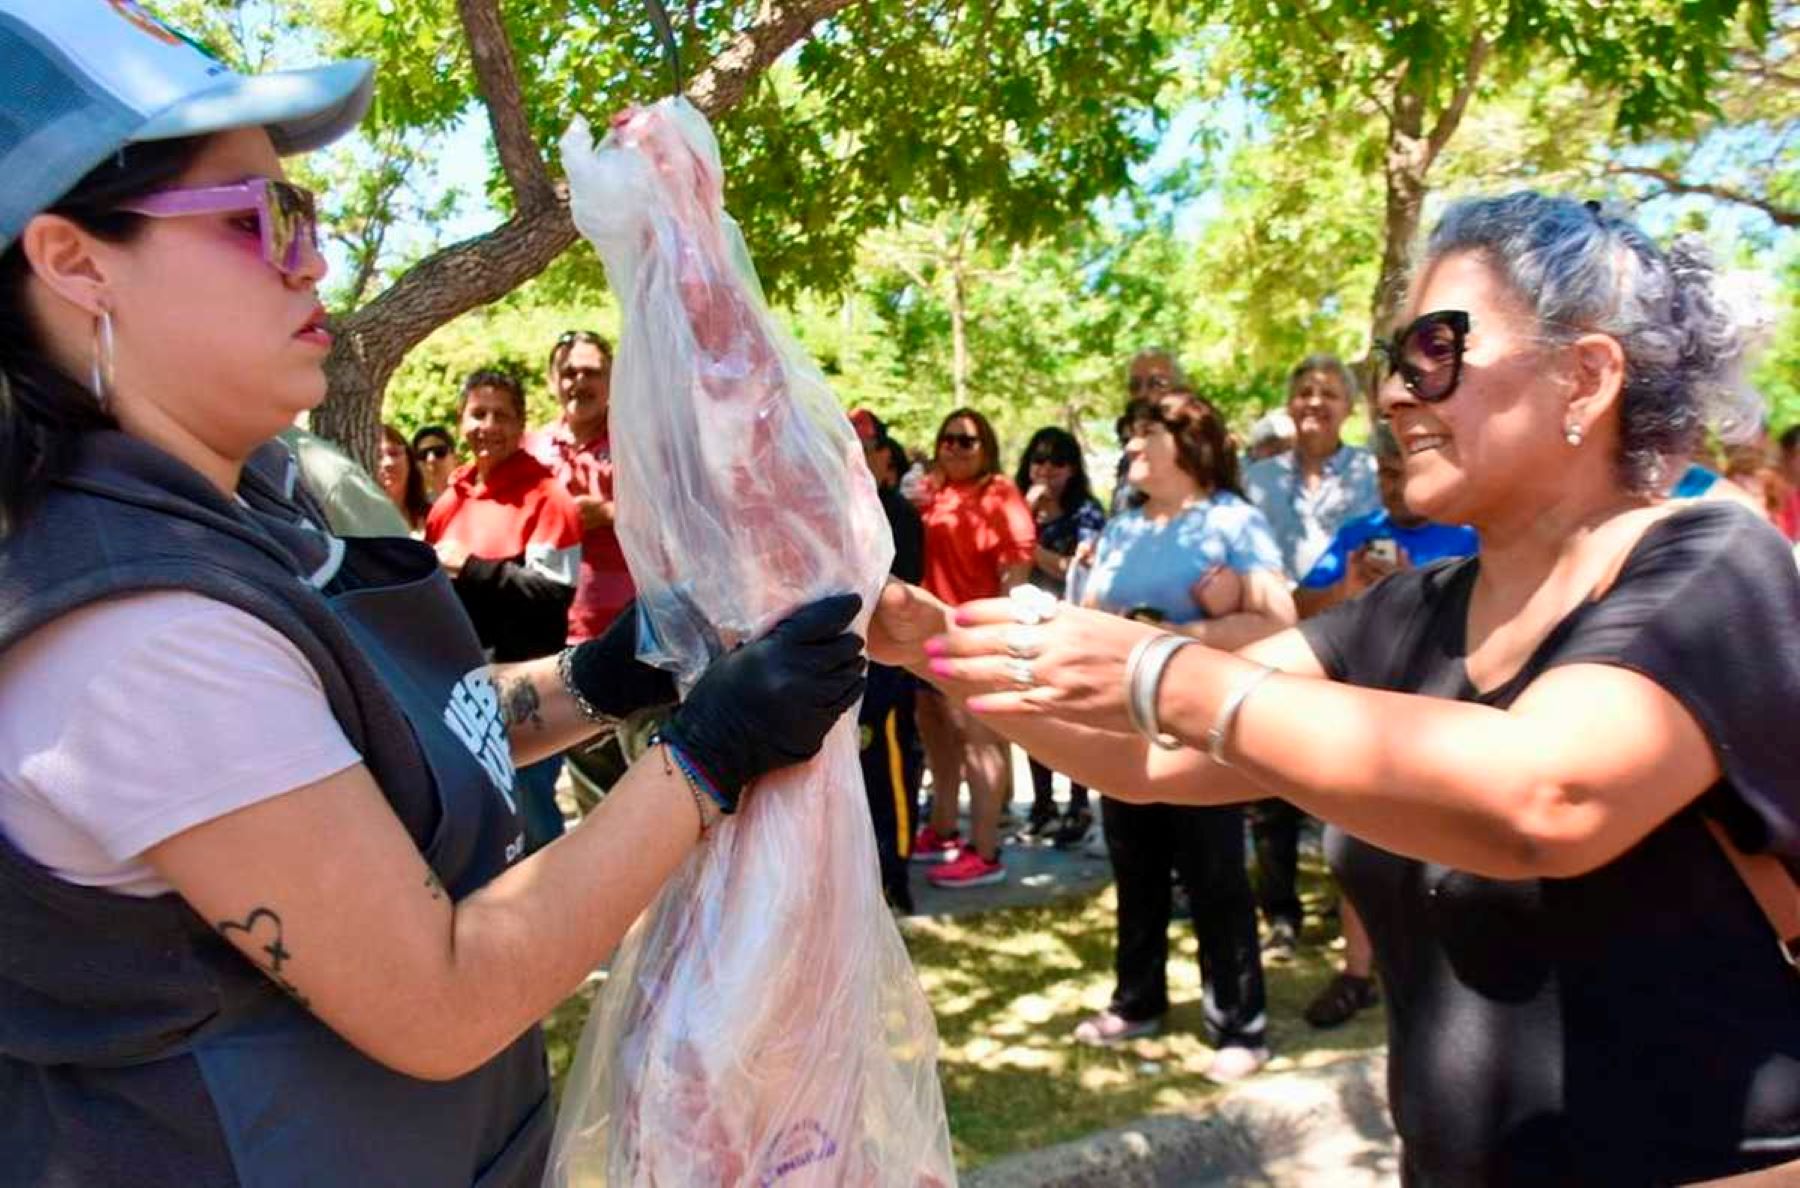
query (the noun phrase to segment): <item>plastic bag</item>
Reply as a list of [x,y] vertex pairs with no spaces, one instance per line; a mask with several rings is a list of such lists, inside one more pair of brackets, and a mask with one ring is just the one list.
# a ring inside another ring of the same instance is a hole
[[[547,1183],[560,1186],[933,1186],[954,1184],[954,1167],[936,1069],[936,1025],[881,895],[852,712],[834,727],[815,761],[768,777],[699,847],[621,944],[565,1087]],[[622,114],[598,150],[579,118],[562,140],[575,223],[598,249],[624,312],[610,408],[618,533],[640,596],[640,654],[674,672],[684,693],[718,652],[761,634],[802,601],[853,589],[872,607],[892,556],[891,536],[853,431],[815,367],[774,327],[736,227],[724,213],[717,143],[700,112],[679,98]]]

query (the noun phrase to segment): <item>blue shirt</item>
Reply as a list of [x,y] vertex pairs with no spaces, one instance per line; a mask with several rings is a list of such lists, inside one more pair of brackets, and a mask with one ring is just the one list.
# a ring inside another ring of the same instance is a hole
[[[1079,546],[1097,538],[1104,529],[1106,516],[1098,501],[1090,497],[1075,510],[1038,524],[1038,543],[1041,548],[1066,557],[1072,555]],[[1053,577],[1043,569],[1034,565],[1031,577],[1032,583],[1059,597],[1066,591],[1066,580]]]
[[1349,556],[1371,540],[1392,539],[1402,548],[1412,565],[1421,566],[1440,559],[1472,555],[1478,551],[1479,537],[1470,527],[1446,525],[1428,522],[1414,527],[1397,526],[1384,508],[1377,512],[1348,521],[1338,530],[1327,549],[1299,583],[1302,588],[1321,589],[1333,586],[1345,578]]
[[1245,500],[1228,492],[1219,492],[1158,524],[1138,509],[1126,510],[1108,523],[1100,538],[1087,592],[1097,607],[1120,615],[1149,606],[1174,625],[1197,621],[1204,613],[1193,599],[1192,588],[1199,579],[1221,565],[1243,574],[1259,570],[1282,572],[1282,558],[1264,516]]
[[1351,518],[1381,509],[1375,461],[1369,451],[1343,444],[1325,463],[1317,486],[1309,489],[1298,469],[1297,457],[1292,451],[1253,463],[1246,472],[1245,483],[1247,494],[1265,516],[1278,543],[1288,579],[1293,582],[1308,572],[1326,549],[1338,528]]
[[1699,464],[1691,464],[1672,491],[1669,497],[1678,499],[1698,497],[1710,489],[1719,479],[1719,474]]

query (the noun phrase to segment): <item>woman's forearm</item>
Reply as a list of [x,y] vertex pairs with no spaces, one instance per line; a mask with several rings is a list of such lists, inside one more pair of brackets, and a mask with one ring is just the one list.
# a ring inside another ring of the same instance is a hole
[[463,1033],[454,1066],[475,1067],[553,1009],[605,959],[695,845],[700,823],[698,808],[678,769],[656,747],[633,766],[607,797],[566,836],[509,869],[456,907],[449,980]]
[[603,727],[585,717],[558,673],[558,657],[554,655],[533,660],[492,665],[489,670],[499,699],[502,716],[508,728],[514,762],[521,766],[558,754],[598,734]]
[[1216,619],[1196,621],[1179,629],[1210,647],[1223,651],[1233,651],[1278,634],[1293,625],[1271,614],[1258,611],[1244,611]]
[[1061,580],[1065,578],[1070,565],[1070,558],[1038,544],[1036,548],[1036,568],[1056,579]]
[[[1405,855],[1497,878],[1576,874],[1615,857],[1716,779],[1716,767],[1705,767],[1704,740],[1667,743],[1682,727],[1670,725],[1656,694],[1627,685],[1590,694],[1565,672],[1557,687],[1578,692],[1543,696],[1528,712],[1350,686],[1324,680],[1275,675],[1243,701],[1226,742],[1226,757],[1243,778],[1372,844]],[[1192,647],[1175,655],[1165,675],[1159,707],[1162,727],[1199,752],[1232,690],[1257,670],[1244,660]],[[1214,775],[1172,787],[1177,800],[1220,803],[1225,781]],[[1607,700],[1644,725],[1614,727],[1616,747],[1598,752],[1593,741],[1604,728]],[[1633,674],[1618,673],[1621,682],[1642,681]]]

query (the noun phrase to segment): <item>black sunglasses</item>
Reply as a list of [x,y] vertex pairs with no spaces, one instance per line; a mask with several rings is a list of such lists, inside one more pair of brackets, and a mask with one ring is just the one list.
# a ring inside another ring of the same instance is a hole
[[420,458],[428,460],[440,460],[451,455],[451,446],[444,444],[433,444],[419,447],[417,451]]
[[1133,376],[1128,379],[1128,390],[1130,394],[1135,395],[1146,392],[1165,392],[1171,390],[1173,384],[1169,377],[1161,375],[1152,375],[1148,376]]
[[1469,313],[1461,310],[1443,310],[1423,314],[1389,340],[1377,340],[1375,347],[1386,359],[1388,376],[1399,376],[1404,387],[1415,399],[1427,403],[1439,403],[1452,395],[1459,383],[1470,320]]
[[1048,453],[1039,453],[1032,456],[1029,461],[1030,465],[1041,465],[1072,466],[1074,462]]
[[973,434],[944,433],[939,435],[937,443],[941,446],[948,445],[962,450],[976,449],[980,444],[980,438]]

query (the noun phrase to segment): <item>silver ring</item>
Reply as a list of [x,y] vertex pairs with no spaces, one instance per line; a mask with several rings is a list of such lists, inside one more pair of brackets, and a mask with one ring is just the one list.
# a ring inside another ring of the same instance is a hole
[[1022,624],[1013,624],[1008,627],[1005,634],[1005,645],[1008,656],[1016,660],[1036,659],[1040,653],[1041,634],[1028,625]]
[[1032,688],[1036,683],[1032,667],[1028,660],[1015,658],[1007,661],[1007,671],[1016,685],[1022,689]]
[[1013,619],[1019,625],[1033,626],[1047,622],[1054,617],[1060,604],[1056,597],[1037,587],[1027,583],[1014,587],[1009,594]]

